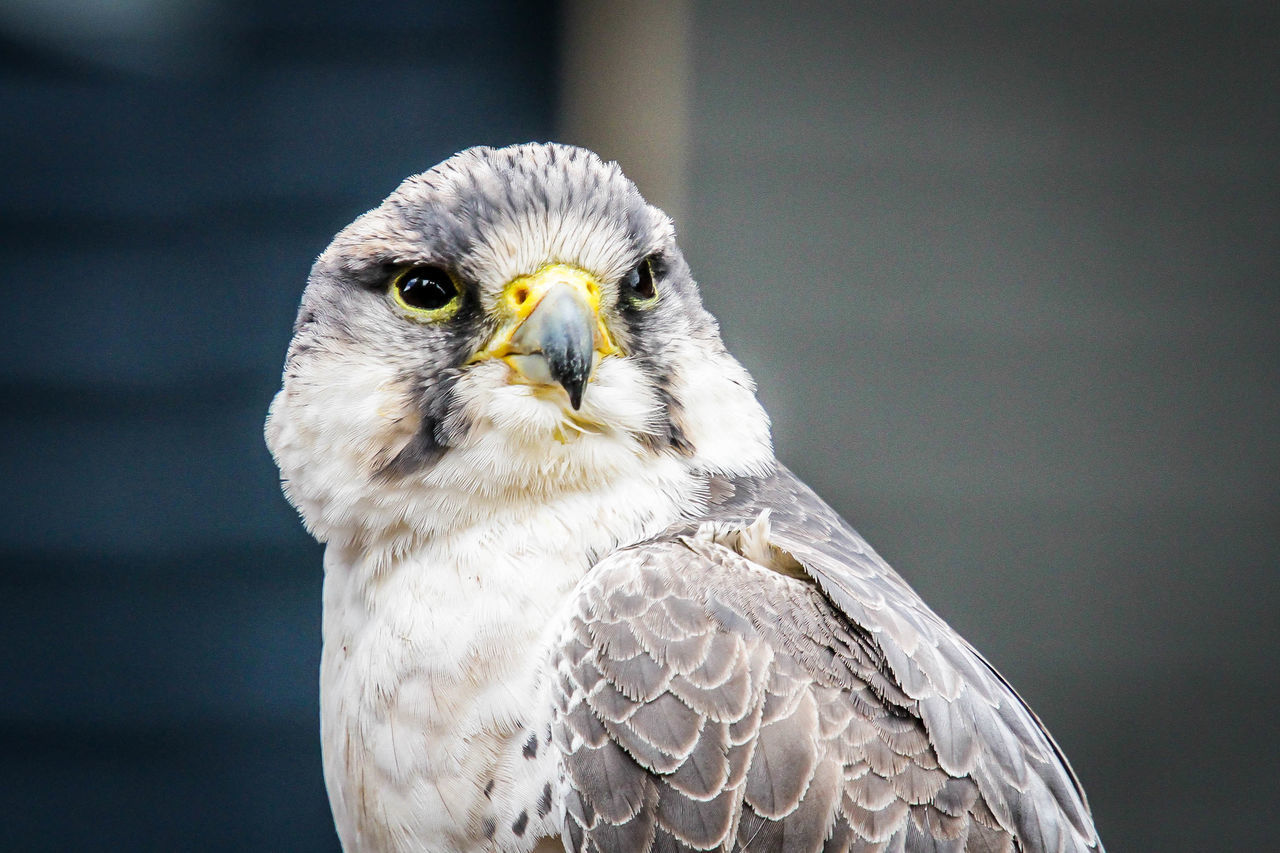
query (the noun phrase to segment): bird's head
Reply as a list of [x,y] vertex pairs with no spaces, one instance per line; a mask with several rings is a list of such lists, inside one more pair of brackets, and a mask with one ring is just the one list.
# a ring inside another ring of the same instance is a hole
[[[300,308],[281,391],[273,404],[266,434],[292,499],[321,539],[344,527],[369,523],[363,517],[387,500],[422,503],[425,494],[499,498],[521,491],[545,495],[618,476],[636,466],[667,466],[694,473],[758,473],[773,464],[767,420],[755,399],[753,381],[723,347],[715,320],[705,311],[668,217],[645,201],[619,168],[588,151],[561,145],[528,144],[499,149],[471,148],[404,182],[388,199],[341,231],[314,265]],[[413,523],[413,512],[400,507],[396,523]]]

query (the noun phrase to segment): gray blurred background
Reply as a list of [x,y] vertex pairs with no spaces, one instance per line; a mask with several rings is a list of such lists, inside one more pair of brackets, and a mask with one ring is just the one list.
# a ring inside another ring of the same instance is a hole
[[1280,772],[1280,580],[1280,344],[1280,7],[1273,3],[874,4],[489,0],[473,3],[199,0],[8,0],[0,9],[0,266],[9,298],[0,349],[4,524],[0,546],[0,848],[18,850],[334,850],[315,732],[321,556],[281,497],[260,433],[308,266],[333,233],[411,174],[466,146],[561,137],[619,159],[653,200],[677,215],[683,246],[731,347],[759,380],[781,457],[829,499],[1031,702],[1073,760],[1112,852],[1267,849]]

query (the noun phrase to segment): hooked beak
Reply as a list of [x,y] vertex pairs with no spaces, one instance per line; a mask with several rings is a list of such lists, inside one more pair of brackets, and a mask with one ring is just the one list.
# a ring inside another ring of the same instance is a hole
[[563,264],[555,264],[543,268],[532,274],[514,279],[504,289],[500,307],[509,317],[491,342],[476,358],[499,357],[512,368],[514,378],[531,385],[560,386],[568,396],[572,409],[579,410],[585,389],[599,358],[618,352],[600,316],[600,285],[594,278],[580,269]]

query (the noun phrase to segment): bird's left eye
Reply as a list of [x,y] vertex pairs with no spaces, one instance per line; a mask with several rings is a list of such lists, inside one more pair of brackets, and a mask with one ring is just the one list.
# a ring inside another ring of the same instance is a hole
[[433,320],[447,319],[456,309],[460,300],[459,288],[448,273],[439,267],[422,265],[408,268],[393,280],[391,291],[396,304],[414,314]]
[[652,266],[649,258],[645,258],[635,267],[622,276],[620,283],[620,290],[624,298],[634,305],[645,306],[654,302],[657,296],[657,289],[654,279]]

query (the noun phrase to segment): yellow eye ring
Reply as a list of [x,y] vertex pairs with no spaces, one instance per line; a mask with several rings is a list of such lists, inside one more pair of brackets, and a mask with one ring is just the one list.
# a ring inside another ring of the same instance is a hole
[[436,323],[446,321],[456,314],[462,303],[462,290],[447,271],[439,267],[430,265],[417,265],[403,270],[392,279],[389,289],[392,300],[402,311],[415,320]]

